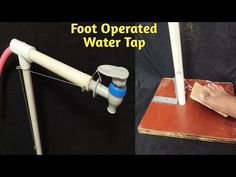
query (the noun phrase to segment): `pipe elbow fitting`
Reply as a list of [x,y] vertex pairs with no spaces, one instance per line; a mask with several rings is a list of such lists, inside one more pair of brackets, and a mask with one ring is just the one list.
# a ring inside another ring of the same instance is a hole
[[27,61],[31,63],[32,62],[29,58],[30,49],[31,50],[36,50],[35,47],[29,45],[24,42],[21,41],[16,39],[12,39],[10,43],[10,50],[17,55],[19,55],[26,59]]

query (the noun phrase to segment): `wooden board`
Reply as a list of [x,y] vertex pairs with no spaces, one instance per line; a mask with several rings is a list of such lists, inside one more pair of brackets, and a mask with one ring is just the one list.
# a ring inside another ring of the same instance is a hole
[[[225,117],[191,99],[190,96],[191,91],[187,87],[186,92],[186,104],[182,106],[177,104],[169,104],[151,101],[149,105],[147,110],[144,115],[138,127],[138,132],[146,134],[157,135],[173,137],[207,141],[213,142],[236,143],[236,119],[229,117]],[[165,78],[161,80],[158,88],[155,93],[155,96],[162,96],[175,98],[175,93],[174,84],[172,78]],[[233,95],[234,93],[233,84],[228,82],[213,82],[220,85],[230,93]],[[204,85],[209,81],[203,80],[186,79],[186,80],[192,87],[196,81],[202,85]]]
[[206,105],[200,101],[198,97],[203,91],[203,86],[197,82],[195,82],[193,87],[191,91],[190,98],[191,98],[196,101],[213,110],[225,117],[227,117],[229,116],[221,112],[215,110],[211,107],[207,105]]

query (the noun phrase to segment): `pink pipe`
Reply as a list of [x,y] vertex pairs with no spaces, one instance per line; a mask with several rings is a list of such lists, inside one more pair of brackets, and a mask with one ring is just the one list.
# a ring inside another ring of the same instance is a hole
[[1,56],[0,61],[0,76],[1,76],[3,69],[5,63],[12,52],[11,51],[9,46],[8,49],[7,47]]

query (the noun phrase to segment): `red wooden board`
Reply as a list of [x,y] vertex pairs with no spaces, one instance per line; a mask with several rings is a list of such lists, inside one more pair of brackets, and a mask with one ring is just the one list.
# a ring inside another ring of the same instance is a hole
[[[138,127],[138,131],[145,134],[160,135],[164,136],[184,138],[191,139],[195,139],[207,141],[225,142],[232,143],[236,143],[236,119],[229,117],[226,118],[212,110],[197,102],[193,100],[189,97],[191,92],[189,89],[186,89],[186,105],[172,104],[163,103],[155,102],[151,101],[148,108],[143,117]],[[165,78],[161,80],[161,81],[155,95],[162,96],[171,97],[175,98],[175,91],[174,84],[172,78]],[[233,84],[228,82],[213,82],[223,86],[229,93],[234,94]],[[187,79],[187,81],[192,87],[195,81],[203,85],[204,85],[208,82],[204,80]]]

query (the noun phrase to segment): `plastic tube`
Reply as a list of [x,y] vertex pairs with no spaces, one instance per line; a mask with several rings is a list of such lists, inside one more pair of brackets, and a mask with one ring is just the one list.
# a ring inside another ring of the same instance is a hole
[[35,50],[30,50],[28,55],[30,60],[45,68],[54,73],[64,78],[69,81],[74,83],[81,87],[87,89],[85,90],[89,91],[89,83],[92,78],[93,77],[89,75],[63,63],[57,60],[46,55]]
[[2,74],[3,68],[5,64],[5,63],[9,57],[12,52],[11,51],[9,46],[8,49],[7,47],[1,56],[0,61],[0,76]]
[[177,22],[170,22],[168,23],[171,46],[173,60],[174,68],[176,83],[175,81],[176,86],[176,90],[178,101],[180,105],[185,105],[186,101],[185,95],[184,76],[182,58],[181,43],[180,34],[179,23]]
[[23,57],[25,59],[30,63],[34,62],[35,63],[62,77],[67,80],[76,84],[86,90],[89,91],[89,85],[90,81],[92,78],[92,76],[73,68],[57,60],[42,53],[37,51],[34,47],[16,39],[12,39],[10,43],[10,47],[12,52],[18,55]]
[[24,85],[27,101],[28,106],[29,110],[30,118],[32,127],[32,131],[35,145],[35,150],[37,155],[42,155],[42,149],[40,137],[37,114],[35,102],[34,93],[32,84],[32,80],[30,71],[31,63],[30,63],[21,56],[19,54],[19,63],[21,67],[22,71],[23,81],[24,81]]

